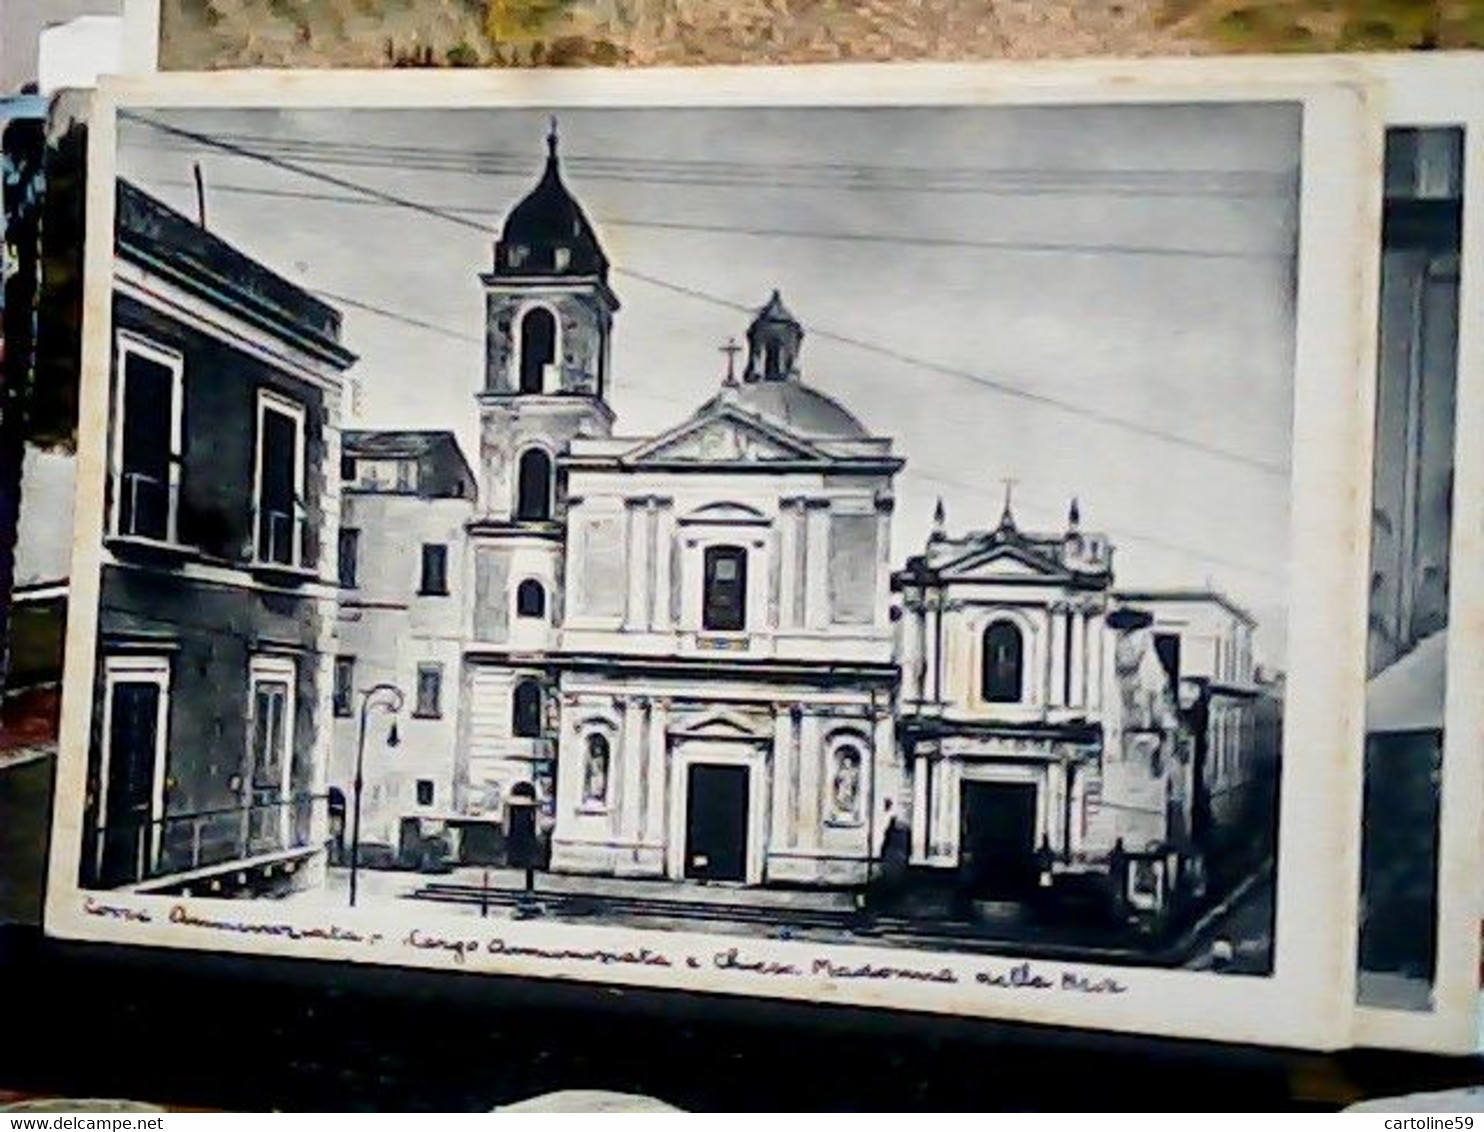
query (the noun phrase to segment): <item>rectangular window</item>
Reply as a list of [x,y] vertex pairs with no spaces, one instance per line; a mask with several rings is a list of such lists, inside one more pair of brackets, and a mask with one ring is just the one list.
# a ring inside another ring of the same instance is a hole
[[420,779],[416,783],[416,798],[418,806],[433,806],[435,798],[435,788],[432,780]]
[[416,696],[414,715],[421,718],[441,718],[441,687],[442,665],[435,663],[418,664],[417,671]]
[[448,595],[447,566],[447,547],[443,544],[423,544],[422,548],[420,593],[424,595]]
[[333,698],[333,711],[336,716],[345,717],[352,715],[354,690],[354,658],[349,656],[340,656],[335,659]]
[[351,528],[341,528],[338,537],[338,581],[340,586],[346,588],[355,588],[358,584],[358,557],[359,531]]
[[358,486],[372,489],[401,492],[414,491],[417,487],[417,461],[412,459],[388,458],[360,458],[355,461]]
[[117,349],[118,371],[115,448],[115,534],[166,542],[175,542],[181,451],[182,361],[179,356],[130,335],[119,334]]
[[295,664],[291,658],[258,657],[251,660],[249,705],[248,854],[256,854],[286,848],[290,830],[295,690]]
[[152,874],[159,853],[161,828],[158,821],[163,811],[170,678],[169,661],[163,658],[113,657],[105,659],[105,687],[103,741],[99,771],[95,842],[89,848],[99,883],[107,887],[135,883]]
[[343,483],[353,483],[357,476],[357,462],[355,456],[343,454],[340,461],[340,476]]
[[733,546],[716,546],[705,549],[704,566],[703,629],[710,631],[740,631],[746,627],[746,611],[747,557],[744,549]]
[[305,411],[303,406],[266,390],[260,390],[258,397],[258,441],[256,487],[257,560],[262,563],[296,567],[303,564],[305,513]]

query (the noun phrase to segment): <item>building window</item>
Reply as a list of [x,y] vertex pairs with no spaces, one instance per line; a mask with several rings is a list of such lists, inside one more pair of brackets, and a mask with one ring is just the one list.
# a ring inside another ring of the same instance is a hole
[[519,584],[516,594],[516,612],[518,617],[527,618],[545,618],[546,593],[540,582],[533,579],[526,579]]
[[991,703],[1017,703],[1022,700],[1023,676],[1023,638],[1019,628],[1007,621],[995,621],[985,630],[983,641],[982,695],[984,700]]
[[542,521],[550,519],[552,514],[552,471],[550,458],[544,450],[532,448],[526,451],[520,458],[518,472],[516,520]]
[[447,547],[443,544],[422,544],[420,595],[448,595],[447,566]]
[[182,395],[182,362],[179,356],[123,334],[118,339],[118,376],[116,451],[117,478],[115,508],[116,534],[171,543],[175,540],[180,467]]
[[136,883],[154,871],[160,845],[160,826],[155,822],[163,808],[170,682],[169,661],[163,657],[108,657],[104,663],[105,680],[104,721],[96,803],[97,837],[90,848],[99,883],[108,886]]
[[347,454],[342,454],[340,461],[340,477],[343,483],[353,483],[357,477],[357,462],[354,456]]
[[257,533],[257,557],[260,562],[286,566],[298,566],[303,562],[305,478],[306,474],[304,433],[306,412],[302,406],[266,390],[260,390],[258,398],[258,440],[256,485]]
[[747,559],[745,549],[734,546],[715,546],[705,549],[703,563],[704,577],[702,626],[707,631],[741,631],[746,625],[746,607]]
[[529,309],[522,318],[520,326],[520,393],[540,394],[544,391],[546,368],[555,362],[556,355],[556,319],[549,309],[539,306]]
[[288,847],[294,738],[295,665],[291,658],[257,657],[252,660],[250,670],[249,723],[249,774],[248,853],[268,852]]
[[436,663],[425,663],[417,666],[416,698],[414,716],[421,718],[441,718],[441,688],[442,666]]
[[606,736],[595,733],[587,736],[583,780],[583,801],[586,806],[599,807],[607,805],[610,770],[610,745]]
[[528,678],[518,682],[514,690],[512,718],[512,731],[514,736],[524,738],[540,738],[542,733],[542,714],[543,702],[541,688],[538,681]]
[[861,785],[863,762],[861,751],[855,745],[843,745],[835,753],[831,792],[832,819],[838,822],[854,822],[860,820],[860,813],[862,792]]
[[417,489],[417,460],[402,458],[361,458],[355,461],[357,486],[380,491],[411,492]]
[[355,588],[358,584],[358,557],[359,531],[351,528],[341,528],[338,534],[338,560],[337,569],[339,586],[346,588]]
[[335,659],[333,697],[333,711],[336,716],[347,717],[352,714],[354,690],[354,658],[349,656],[340,656]]
[[435,798],[435,788],[433,780],[419,779],[416,783],[416,801],[419,806],[433,806]]

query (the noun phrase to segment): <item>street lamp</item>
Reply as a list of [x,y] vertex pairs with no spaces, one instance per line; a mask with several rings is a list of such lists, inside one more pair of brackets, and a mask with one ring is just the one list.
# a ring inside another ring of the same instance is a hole
[[[362,803],[364,754],[368,715],[372,705],[384,706],[395,716],[403,707],[404,697],[400,688],[388,683],[381,683],[363,691],[360,710],[355,773],[353,785],[354,796],[353,807],[349,892],[349,906],[354,907],[356,903],[360,840],[360,827]],[[400,743],[394,718],[387,740],[388,747],[394,748]]]

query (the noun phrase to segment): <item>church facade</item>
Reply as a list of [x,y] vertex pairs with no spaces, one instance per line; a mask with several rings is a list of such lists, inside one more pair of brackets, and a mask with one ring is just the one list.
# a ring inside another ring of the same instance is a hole
[[1128,855],[1159,854],[1183,845],[1193,774],[1172,681],[1155,648],[1148,614],[1118,601],[1113,592],[1113,550],[1106,536],[1082,529],[1075,501],[1063,532],[1029,533],[1016,525],[1008,497],[996,527],[950,537],[941,507],[926,546],[894,578],[901,600],[901,740],[912,787],[912,861],[956,876],[962,892],[973,898],[1020,899],[1071,878],[1119,873]]
[[610,342],[618,301],[609,288],[607,261],[583,212],[562,183],[553,137],[544,178],[507,219],[486,284],[489,316],[487,378],[480,396],[482,513],[468,528],[473,598],[465,659],[460,772],[468,812],[498,815],[516,792],[536,798],[551,868],[558,871],[758,884],[774,882],[856,884],[866,880],[885,814],[902,789],[893,728],[894,665],[889,558],[893,479],[903,462],[843,407],[802,381],[802,328],[775,293],[747,329],[747,359],[739,374],[730,361],[716,395],[661,436],[615,437],[606,398]]

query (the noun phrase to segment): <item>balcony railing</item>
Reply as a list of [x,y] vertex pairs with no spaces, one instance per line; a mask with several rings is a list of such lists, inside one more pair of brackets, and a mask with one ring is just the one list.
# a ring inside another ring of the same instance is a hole
[[296,506],[294,510],[268,509],[259,512],[258,537],[258,561],[263,564],[290,567],[302,566],[307,521],[302,509]]
[[118,504],[117,533],[124,537],[147,539],[163,543],[171,541],[176,499],[176,487],[154,475],[126,470],[120,474],[120,493]]
[[90,830],[88,860],[91,884],[106,888],[137,884],[263,856],[312,847],[315,807],[326,804],[327,796],[304,793],[285,798],[273,797],[267,791],[256,792],[252,804],[170,815],[154,820],[113,820]]

